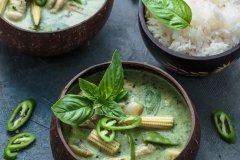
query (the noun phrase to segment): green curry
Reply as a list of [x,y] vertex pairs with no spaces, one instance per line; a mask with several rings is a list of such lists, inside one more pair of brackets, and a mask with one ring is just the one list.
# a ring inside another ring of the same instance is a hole
[[[120,131],[116,131],[115,140],[120,143],[120,150],[114,156],[110,156],[88,142],[87,139],[92,129],[88,129],[77,126],[71,126],[66,124],[62,124],[63,135],[66,141],[73,140],[79,140],[84,148],[89,150],[94,154],[90,157],[85,158],[83,157],[79,157],[82,159],[94,160],[99,159],[106,159],[106,160],[110,157],[121,157],[121,159],[130,159],[130,153],[128,137],[126,133],[131,134],[134,142],[136,159],[142,160],[146,159],[156,160],[165,159],[167,150],[176,150],[180,152],[185,146],[190,134],[191,128],[191,115],[186,103],[183,97],[175,87],[165,79],[143,70],[141,71],[128,69],[124,69],[124,76],[125,79],[124,84],[124,88],[130,89],[127,95],[122,101],[118,102],[128,104],[132,102],[136,102],[144,106],[143,110],[139,116],[144,117],[150,114],[146,108],[147,104],[149,100],[148,95],[151,91],[158,99],[154,102],[157,109],[155,115],[156,116],[174,116],[174,126],[169,129],[152,129],[136,128],[129,130]],[[167,145],[153,144],[152,143],[150,147],[146,142],[143,142],[143,134],[148,133],[153,131],[159,133],[173,142],[178,145]],[[99,83],[99,79],[103,76],[104,72],[101,72],[88,77],[85,79],[91,82],[97,84]],[[148,149],[146,152],[144,149],[144,147]]]

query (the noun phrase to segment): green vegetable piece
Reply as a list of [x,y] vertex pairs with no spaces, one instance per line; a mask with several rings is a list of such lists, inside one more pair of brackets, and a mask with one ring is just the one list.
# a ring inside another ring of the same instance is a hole
[[128,138],[130,146],[130,156],[131,160],[135,160],[135,145],[132,137],[130,133],[127,133]]
[[16,158],[18,154],[16,151],[20,150],[27,147],[29,145],[35,140],[35,135],[29,132],[23,132],[25,133],[20,133],[11,138],[7,144],[6,145],[4,150],[4,154],[3,155],[4,159],[8,160],[12,160]]
[[126,117],[121,118],[117,119],[109,118],[110,117],[105,117],[101,119],[100,120],[101,127],[102,127],[109,130],[125,130],[134,128],[138,127],[141,123],[142,120],[141,117],[133,115],[126,115]]
[[162,136],[157,132],[149,132],[144,134],[143,135],[143,141],[153,143],[167,145],[179,145],[176,143],[174,143],[169,139]]
[[119,92],[119,93],[115,99],[113,100],[116,102],[118,102],[124,98],[128,93],[128,89],[124,88]]
[[216,110],[213,114],[214,122],[218,132],[220,136],[225,142],[229,143],[229,144],[237,142],[236,141],[236,135],[230,118],[224,111],[220,110]]
[[93,102],[87,98],[83,96],[77,95],[67,94],[58,100],[51,108],[55,116],[63,122],[72,125],[76,125],[81,123],[88,119],[93,115],[95,111],[93,108]]
[[42,7],[46,4],[47,0],[34,0],[37,5],[41,7]]
[[154,92],[150,90],[146,93],[145,102],[146,112],[150,115],[156,115],[157,112],[160,106],[161,102],[161,96],[157,93]]
[[[26,99],[18,104],[13,111],[7,123],[7,130],[9,131],[13,131],[19,128],[20,127],[28,120],[32,113],[36,105],[36,101],[33,99]],[[20,113],[20,116],[17,120],[18,113]]]
[[101,127],[101,125],[100,120],[97,125],[97,128],[96,128],[98,136],[102,138],[105,142],[112,142],[114,139],[115,135],[115,131],[113,130],[108,130]]
[[153,15],[161,22],[167,26],[173,29],[177,30],[181,30],[185,28],[190,25],[192,18],[192,13],[191,9],[185,1],[181,0],[142,0],[142,1],[144,4]]
[[80,0],[73,0],[79,4],[82,4],[82,1]]

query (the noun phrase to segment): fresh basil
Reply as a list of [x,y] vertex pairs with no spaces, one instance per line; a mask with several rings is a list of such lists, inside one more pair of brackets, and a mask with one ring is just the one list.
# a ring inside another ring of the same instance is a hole
[[98,93],[98,87],[94,84],[85,80],[81,78],[77,79],[79,80],[79,84],[80,88],[83,92],[89,99],[94,100],[98,99],[99,94]]
[[154,92],[150,90],[146,93],[145,100],[145,105],[147,114],[152,115],[156,115],[157,112],[160,106],[161,102],[161,97],[159,93]]
[[114,101],[106,101],[103,105],[101,109],[102,109],[103,114],[107,117],[114,118],[124,117],[126,116],[123,111],[121,107],[120,108],[119,104]]
[[113,55],[112,61],[105,73],[99,85],[99,89],[102,100],[114,100],[122,89],[123,87],[124,81],[124,77],[122,65],[121,61],[118,55],[118,51],[116,50]]
[[78,79],[79,85],[85,96],[68,94],[59,99],[51,108],[56,117],[63,122],[68,124],[73,125],[79,124],[90,118],[95,112],[95,111],[100,113],[105,116],[113,118],[126,117],[121,107],[113,100],[122,98],[129,92],[125,89],[123,89],[124,79],[122,64],[118,54],[117,49],[113,55],[111,63],[105,73],[101,81],[100,82],[99,86],[81,78]]
[[124,98],[128,93],[128,89],[124,88],[119,92],[119,93],[114,100],[116,102],[118,102]]
[[93,102],[87,98],[83,96],[77,95],[68,94],[59,99],[51,108],[55,116],[63,122],[72,125],[76,125],[81,123],[90,118],[94,113],[93,107]]
[[153,15],[161,22],[167,26],[173,29],[177,30],[181,30],[185,28],[190,25],[192,18],[192,13],[191,9],[185,1],[181,0],[142,0],[142,1],[144,4]]

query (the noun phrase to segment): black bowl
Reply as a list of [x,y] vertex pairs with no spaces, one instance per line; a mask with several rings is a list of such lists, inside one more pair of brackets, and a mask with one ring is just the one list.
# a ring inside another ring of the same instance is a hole
[[19,52],[31,55],[38,56],[53,56],[63,54],[75,49],[94,37],[102,28],[105,24],[108,19],[111,12],[114,0],[106,0],[101,8],[92,16],[88,19],[80,23],[68,28],[62,30],[51,32],[38,32],[19,28],[13,25],[8,22],[0,15],[0,41],[10,48],[11,48]]
[[185,55],[174,51],[169,49],[163,45],[156,39],[155,39],[148,29],[145,18],[145,7],[141,0],[139,3],[138,18],[140,31],[144,42],[147,48],[154,58],[160,63],[167,67],[167,68],[172,70],[180,74],[188,76],[205,76],[213,73],[217,73],[228,67],[238,60],[240,56],[240,44],[239,44],[232,48],[231,49],[219,54],[211,56],[205,57],[198,57]]

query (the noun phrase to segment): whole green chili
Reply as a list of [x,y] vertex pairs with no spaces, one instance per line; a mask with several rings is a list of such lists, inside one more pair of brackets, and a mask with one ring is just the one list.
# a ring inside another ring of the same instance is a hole
[[[36,101],[33,99],[26,99],[18,104],[13,111],[7,123],[7,130],[9,131],[13,131],[17,129],[21,126],[28,120],[32,113],[36,105]],[[19,113],[20,113],[20,117],[18,118],[17,118]]]
[[230,143],[234,143],[236,140],[236,135],[230,118],[224,111],[220,110],[216,110],[213,114],[214,122],[218,132],[220,136],[225,142]]
[[7,144],[6,145],[4,150],[4,154],[3,155],[4,159],[8,160],[12,160],[16,158],[18,154],[16,151],[20,150],[26,147],[32,143],[35,139],[35,135],[29,132],[23,132],[25,133],[20,133],[11,138]]
[[176,143],[174,143],[169,139],[162,136],[157,132],[150,132],[143,134],[143,141],[153,143],[159,144],[170,145],[179,145]]

